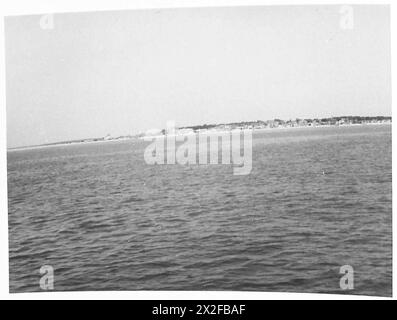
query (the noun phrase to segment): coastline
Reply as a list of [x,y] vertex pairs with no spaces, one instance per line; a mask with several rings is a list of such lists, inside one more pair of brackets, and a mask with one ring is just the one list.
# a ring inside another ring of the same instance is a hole
[[78,145],[95,144],[122,141],[138,139],[136,138],[123,138],[121,139],[112,139],[106,140],[86,141],[78,142],[60,143],[56,143],[41,145],[30,146],[11,148],[7,148],[7,152],[11,152],[22,151],[40,149],[57,147],[74,146]]
[[[222,130],[209,130],[200,132],[200,134],[204,134],[208,135],[215,134],[230,133],[231,131],[235,131],[239,130],[242,131],[246,131],[250,130],[254,132],[262,132],[283,131],[305,129],[313,129],[339,127],[350,127],[367,126],[388,125],[392,125],[391,121],[388,123],[360,123],[354,124],[332,125],[328,125],[306,126],[296,126],[292,127],[286,126],[282,126],[270,128],[254,128],[250,129],[246,128],[244,129]],[[141,137],[135,138],[140,140],[160,138],[168,136],[187,136],[195,134],[198,134],[198,132],[189,132],[187,133],[179,133],[167,135],[149,135]]]
[[[115,139],[107,139],[91,141],[74,142],[64,143],[57,143],[42,145],[31,146],[11,148],[7,149],[7,152],[12,152],[32,150],[47,148],[59,147],[74,146],[79,145],[94,144],[116,142],[133,140],[139,141],[147,139],[152,139],[161,138],[167,136],[162,134],[163,135],[148,135],[140,137],[135,137]],[[332,125],[303,126],[296,126],[292,127],[288,126],[281,126],[270,128],[263,128],[241,129],[232,129],[235,130],[240,130],[242,131],[251,130],[254,132],[261,132],[284,131],[288,130],[311,129],[338,127],[371,126],[378,125],[390,125],[393,123],[389,122],[390,123],[362,123],[354,124]],[[208,135],[217,134],[227,133],[232,130],[206,130],[199,133]],[[190,132],[188,133],[176,133],[168,136],[186,136],[194,134],[197,134],[197,132]]]

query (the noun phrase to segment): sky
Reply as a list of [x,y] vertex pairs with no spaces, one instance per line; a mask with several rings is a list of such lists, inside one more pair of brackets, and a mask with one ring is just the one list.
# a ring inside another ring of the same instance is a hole
[[165,128],[167,121],[175,121],[177,126],[257,120],[308,118],[347,115],[391,115],[390,25],[389,6],[351,6],[353,10],[347,12],[339,6],[283,6],[173,9],[54,14],[51,20],[38,15],[5,17],[6,55],[7,144],[9,148],[85,138],[132,134],[154,128]]

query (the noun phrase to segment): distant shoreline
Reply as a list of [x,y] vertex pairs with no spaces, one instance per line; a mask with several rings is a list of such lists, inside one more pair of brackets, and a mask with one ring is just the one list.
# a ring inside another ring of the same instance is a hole
[[[39,145],[10,148],[7,149],[7,152],[13,152],[47,148],[58,147],[92,144],[114,142],[132,140],[144,140],[145,138],[152,139],[167,136],[162,134],[160,135],[153,135],[135,136],[112,139],[105,139],[103,138],[82,140],[77,142],[64,142],[47,144]],[[374,125],[391,125],[391,122],[384,122],[380,123],[363,123],[347,124],[335,125],[331,124],[311,126],[295,126],[291,127],[287,126],[281,126],[270,128],[251,128],[240,129],[241,131],[250,130],[254,132],[269,132],[275,130],[277,131],[284,130],[309,129],[337,127],[369,126]],[[229,132],[233,130],[240,130],[238,129],[226,130],[216,129],[218,130],[211,129],[207,130],[200,131],[201,134],[209,134],[207,135]],[[188,133],[179,133],[173,135],[175,136],[185,136],[191,134],[196,134],[199,132],[192,132]]]
[[[208,134],[206,135],[225,133],[238,130],[245,131],[251,130],[254,132],[260,132],[283,131],[291,130],[306,129],[313,129],[339,127],[349,127],[360,126],[383,125],[391,125],[391,122],[386,122],[382,123],[358,123],[352,124],[334,125],[330,125],[304,126],[296,126],[294,127],[282,126],[270,128],[254,128],[250,129],[248,128],[242,129],[222,130],[221,129],[215,130],[210,130],[200,131],[200,135],[201,134]],[[168,135],[161,134],[159,135],[149,135],[137,138],[138,140],[151,139],[158,138],[168,136],[186,136],[194,134],[198,134],[199,132],[187,132],[185,133],[179,133]]]

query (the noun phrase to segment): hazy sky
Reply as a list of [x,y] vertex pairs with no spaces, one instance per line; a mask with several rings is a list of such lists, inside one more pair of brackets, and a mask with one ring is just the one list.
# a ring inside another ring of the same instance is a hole
[[177,125],[184,125],[278,118],[315,117],[338,115],[391,115],[389,7],[385,6],[353,6],[354,24],[352,29],[341,28],[340,6],[316,6],[284,7],[253,7],[178,9],[55,14],[52,29],[41,29],[39,16],[6,17],[7,135],[8,147],[30,145],[81,138],[128,134],[153,128],[165,128],[167,120],[175,120]]

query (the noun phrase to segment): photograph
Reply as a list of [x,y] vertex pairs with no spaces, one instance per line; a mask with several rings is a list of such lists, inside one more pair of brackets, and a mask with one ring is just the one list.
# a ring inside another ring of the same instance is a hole
[[[6,163],[8,230],[9,293],[66,292],[94,291],[265,292],[392,297],[392,127],[391,22],[389,5],[331,5],[273,5],[128,9],[10,15],[4,17],[5,55]],[[158,303],[151,314],[185,315],[186,309],[172,309]],[[244,305],[226,310],[244,313]]]

